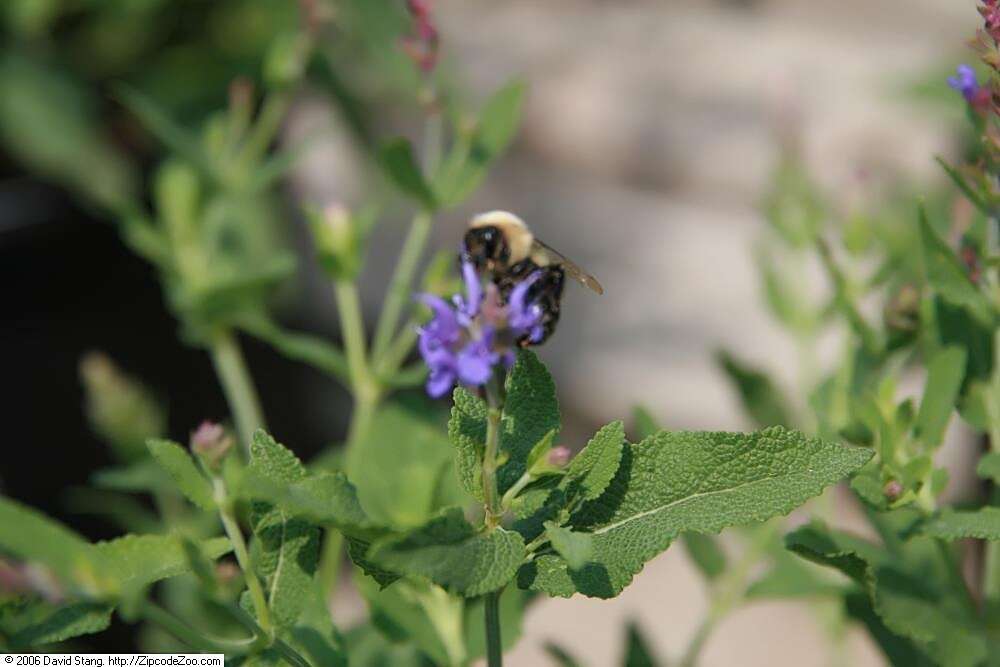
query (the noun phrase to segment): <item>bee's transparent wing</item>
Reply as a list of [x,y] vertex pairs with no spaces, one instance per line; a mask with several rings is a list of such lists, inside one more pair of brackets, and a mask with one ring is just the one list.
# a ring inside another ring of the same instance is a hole
[[533,239],[533,255],[540,254],[548,261],[536,262],[541,265],[548,264],[555,264],[561,266],[572,278],[599,295],[604,294],[604,289],[598,280],[575,263],[537,238]]

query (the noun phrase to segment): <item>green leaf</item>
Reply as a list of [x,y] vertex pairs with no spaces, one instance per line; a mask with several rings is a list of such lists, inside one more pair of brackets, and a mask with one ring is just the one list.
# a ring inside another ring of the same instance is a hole
[[[940,583],[949,580],[943,570],[928,570],[928,565],[921,560],[913,560],[905,554],[890,553],[867,541],[842,532],[828,530],[821,524],[815,522],[790,533],[786,538],[786,545],[790,550],[808,560],[840,570],[867,591],[873,610],[891,632],[914,642],[934,660],[945,667],[974,667],[987,658],[987,647],[974,612],[965,603],[960,592],[937,588]],[[912,551],[919,540],[911,540],[907,547]]]
[[712,536],[694,532],[685,532],[682,536],[682,542],[691,560],[706,579],[713,581],[726,570],[726,555]]
[[116,96],[140,121],[146,129],[172,151],[193,164],[199,165],[206,173],[211,173],[211,165],[202,149],[197,136],[178,124],[149,96],[131,87],[119,85],[116,91]]
[[638,438],[640,440],[653,435],[662,428],[651,412],[645,406],[635,406],[632,411],[632,417],[633,427]]
[[519,534],[500,528],[487,532],[477,532],[465,519],[461,510],[456,508],[448,511],[424,526],[400,537],[387,538],[375,543],[370,552],[371,559],[395,571],[427,578],[450,591],[469,598],[500,589],[512,579],[525,554],[523,541]]
[[393,183],[404,193],[420,202],[424,208],[433,210],[436,206],[435,196],[426,182],[419,165],[414,155],[412,145],[407,139],[400,137],[389,142],[379,150],[379,162]]
[[995,541],[1000,539],[1000,508],[994,507],[985,507],[972,511],[963,511],[945,508],[936,516],[926,522],[923,527],[923,532],[930,536],[946,540],[954,540],[968,538],[974,538]]
[[[255,564],[267,587],[268,605],[278,626],[294,626],[309,592],[314,585],[313,581],[319,559],[320,531],[315,525],[286,511],[283,506],[269,503],[255,502],[251,508],[251,524],[255,537]],[[254,434],[251,449],[250,470],[276,484],[291,484],[306,481],[307,473],[298,458],[261,429]]]
[[758,428],[778,425],[790,426],[794,422],[787,409],[789,403],[780,390],[765,373],[748,366],[726,351],[719,351],[716,357],[719,367],[725,372],[739,395],[744,410]]
[[[559,411],[554,382],[544,365],[533,352],[519,349],[516,361],[507,380],[506,395],[499,438],[500,452],[508,454],[509,460],[497,471],[498,489],[501,495],[517,482],[525,472],[527,459],[534,445],[551,431],[558,431],[560,427]],[[483,436],[485,441],[485,419],[483,420]]]
[[6,648],[14,650],[66,641],[75,637],[104,631],[110,625],[113,605],[101,602],[77,601],[58,606],[39,600],[15,600],[10,602],[0,602],[0,635],[6,637]]
[[928,446],[934,448],[941,444],[946,428],[960,391],[965,373],[966,361],[966,352],[958,347],[950,346],[937,353],[928,363],[928,374],[924,392],[915,424],[915,436]]
[[971,203],[985,215],[989,217],[993,216],[994,212],[980,194],[975,191],[968,183],[965,178],[958,170],[947,163],[943,158],[936,156],[935,160],[942,168],[953,182]]
[[631,620],[627,626],[627,630],[625,652],[623,663],[624,667],[656,667],[660,664],[647,640],[643,634],[637,622]]
[[940,237],[930,224],[925,209],[920,207],[920,224],[924,263],[927,279],[931,286],[947,300],[954,304],[968,308],[982,323],[990,323],[994,321],[995,315],[992,305],[989,300],[969,279],[966,269],[950,247]]
[[504,152],[515,134],[519,123],[525,88],[524,82],[513,81],[495,93],[482,109],[476,129],[468,139],[457,141],[451,151],[434,176],[434,188],[442,204],[450,206],[459,203],[469,196],[483,181],[490,165]]
[[278,506],[288,515],[302,518],[319,525],[335,527],[346,535],[362,538],[369,538],[384,531],[369,520],[358,500],[356,491],[343,473],[320,472],[298,482],[288,484],[276,483],[268,478],[251,472],[245,478],[239,488],[240,497],[262,501]]
[[844,589],[844,585],[831,580],[824,569],[804,560],[784,549],[782,544],[782,549],[772,556],[772,566],[767,572],[748,587],[745,597],[752,599],[811,598],[840,595]]
[[565,560],[554,554],[542,554],[519,571],[519,585],[566,598],[576,592],[595,597],[615,597],[650,558],[665,550],[678,534],[687,531],[713,533],[730,526],[759,522],[788,512],[863,465],[872,455],[871,451],[826,442],[775,426],[756,433],[664,432],[625,448],[617,476],[602,496],[584,506],[571,517],[570,526],[577,531],[594,533],[594,561],[578,572],[570,571]]
[[626,442],[623,422],[615,421],[601,428],[582,451],[574,457],[569,466],[564,484],[571,496],[579,495],[582,500],[595,500],[605,491],[617,472]]
[[546,653],[558,667],[582,667],[582,665],[575,657],[562,647],[552,642],[547,642],[543,648]]
[[435,416],[435,408],[424,400],[409,405],[392,403],[380,408],[364,438],[348,449],[345,465],[349,476],[355,486],[362,506],[369,517],[375,522],[396,527],[409,528],[424,524],[446,506],[466,503],[468,499],[458,487],[453,469],[453,448]]
[[[173,535],[127,535],[110,541],[96,543],[92,546],[108,572],[116,583],[117,589],[127,596],[138,592],[152,583],[184,573],[190,569],[190,560],[181,537]],[[230,551],[232,547],[227,538],[219,537],[202,542],[200,547],[205,557],[213,560]]]
[[369,614],[372,623],[390,640],[396,642],[412,642],[429,658],[436,664],[463,664],[465,649],[463,639],[457,631],[449,635],[440,631],[460,628],[464,611],[462,598],[452,596],[434,585],[424,581],[408,580],[387,589],[380,589],[368,578],[356,575],[355,583],[368,604]]
[[553,548],[566,562],[569,568],[573,570],[578,570],[584,567],[591,559],[593,552],[593,536],[589,533],[575,532],[567,528],[561,527],[553,522],[546,522],[545,527],[547,536]]
[[164,440],[150,440],[147,444],[150,452],[159,465],[169,474],[176,484],[178,489],[193,503],[202,509],[208,511],[214,511],[215,507],[210,483],[198,469],[189,454],[178,444]]
[[456,470],[461,484],[464,490],[478,500],[483,500],[481,476],[481,464],[484,448],[488,410],[485,402],[459,386],[453,393],[453,406],[448,427],[449,437],[456,449]]
[[8,498],[0,496],[0,548],[9,554],[24,560],[37,562],[50,568],[56,576],[66,583],[74,584],[91,593],[96,593],[108,584],[107,574],[102,563],[93,550],[92,545],[76,533],[38,511]]
[[979,461],[976,470],[977,475],[983,479],[992,480],[995,484],[1000,484],[1000,453],[994,452],[990,452],[982,456]]
[[928,658],[911,640],[897,635],[887,628],[872,607],[872,603],[866,592],[856,591],[845,596],[844,603],[848,617],[862,623],[885,655],[890,665],[898,667],[931,667],[937,663]]

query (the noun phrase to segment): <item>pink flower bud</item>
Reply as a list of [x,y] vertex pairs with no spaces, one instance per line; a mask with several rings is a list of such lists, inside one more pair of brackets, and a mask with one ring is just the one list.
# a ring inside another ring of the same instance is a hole
[[883,486],[883,494],[890,502],[898,499],[902,494],[904,489],[901,483],[896,480],[890,480]]
[[549,451],[548,456],[548,463],[553,466],[560,468],[564,466],[570,461],[572,454],[571,450],[567,447],[563,446],[556,446]]
[[205,419],[191,435],[190,444],[192,451],[201,458],[210,469],[216,469],[233,445],[233,440],[222,425]]

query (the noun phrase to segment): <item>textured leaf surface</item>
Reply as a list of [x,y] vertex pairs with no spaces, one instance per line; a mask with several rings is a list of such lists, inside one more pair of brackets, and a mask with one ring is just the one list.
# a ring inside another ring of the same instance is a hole
[[390,538],[374,544],[370,553],[373,560],[393,570],[427,578],[450,591],[468,597],[473,597],[502,588],[512,579],[525,554],[523,541],[518,533],[499,528],[487,533],[478,533],[465,519],[461,511],[456,508],[433,520],[424,526],[399,538]]
[[0,603],[0,635],[7,638],[6,644],[9,649],[17,649],[60,642],[79,636],[104,631],[110,624],[113,605],[99,602],[71,602],[57,607],[41,600],[11,600]]
[[966,359],[966,352],[958,347],[947,347],[935,355],[928,363],[928,374],[925,389],[915,424],[915,435],[928,446],[935,447],[941,444],[950,417],[955,405],[965,375]]
[[[799,529],[785,537],[788,549],[808,560],[840,570],[867,590],[874,612],[891,632],[914,642],[938,663],[947,667],[972,667],[981,663],[987,656],[987,645],[976,623],[975,612],[968,609],[957,592],[935,587],[948,579],[944,572],[929,570],[929,565],[922,560],[910,560],[903,554],[890,553],[867,541],[842,532],[828,530],[823,524],[813,523]],[[907,548],[917,548],[912,544],[920,540],[912,540]]]
[[945,509],[937,516],[929,520],[923,527],[923,532],[930,536],[948,540],[971,538],[990,540],[1000,540],[1000,508],[994,507],[984,507],[974,511],[958,511],[950,509]]
[[569,466],[565,483],[571,497],[577,494],[584,500],[594,500],[605,491],[617,472],[625,445],[625,437],[624,424],[620,421],[615,421],[601,428],[582,451],[574,457]]
[[150,452],[160,466],[168,473],[184,496],[197,506],[207,511],[213,511],[215,507],[210,484],[206,478],[200,473],[190,455],[178,444],[164,440],[151,440],[147,443]]
[[[268,605],[278,624],[285,627],[294,624],[302,610],[318,564],[320,532],[311,522],[290,513],[281,504],[254,502],[251,509],[251,525],[256,538],[257,570],[266,582]],[[295,455],[260,429],[253,435],[250,469],[254,473],[278,485],[306,482],[307,472]]]
[[522,476],[526,469],[527,458],[535,444],[549,433],[560,429],[560,419],[554,381],[543,364],[532,351],[520,350],[507,382],[507,392],[500,432],[500,451],[509,455],[509,460],[497,472],[499,492],[502,494]]
[[598,499],[586,504],[570,518],[573,529],[594,533],[594,560],[581,570],[571,572],[564,559],[552,553],[540,556],[519,571],[519,585],[559,596],[569,596],[576,592],[597,597],[612,597],[620,593],[647,561],[662,551],[683,531],[717,532],[726,527],[756,522],[785,514],[863,465],[871,457],[871,451],[815,440],[777,426],[755,433],[717,433],[663,432],[625,449],[619,471],[606,492]]
[[[120,590],[127,593],[136,591],[157,581],[178,575],[190,569],[190,561],[182,539],[173,535],[128,535],[110,541],[95,543],[94,548],[109,574],[115,579]],[[231,544],[227,538],[222,537],[204,541],[200,546],[206,558],[215,559],[231,550]]]
[[481,476],[481,463],[486,435],[487,409],[486,403],[463,388],[457,388],[453,395],[454,402],[448,427],[449,437],[456,449],[456,470],[463,489],[478,500],[483,500]]

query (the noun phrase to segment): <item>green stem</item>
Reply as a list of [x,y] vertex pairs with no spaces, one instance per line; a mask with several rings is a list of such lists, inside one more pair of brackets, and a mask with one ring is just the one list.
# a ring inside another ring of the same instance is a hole
[[365,333],[359,295],[356,285],[351,281],[339,281],[334,282],[334,288],[345,352],[347,359],[349,375],[354,391],[358,392],[362,384],[370,381],[367,364]]
[[240,163],[247,164],[259,160],[266,152],[281,126],[282,121],[291,101],[291,93],[287,90],[281,90],[269,94],[265,100],[255,123],[251,129],[240,155]]
[[497,381],[494,377],[486,386],[486,395],[488,407],[486,439],[484,449],[484,455],[482,467],[482,479],[485,507],[485,523],[488,531],[499,525],[503,511],[500,504],[496,477],[499,440],[499,429],[503,408],[497,385]]
[[211,342],[210,351],[215,368],[232,413],[238,436],[248,454],[254,432],[259,428],[264,428],[265,424],[258,396],[241,351],[233,333],[226,328],[216,333]]
[[413,348],[418,338],[417,328],[419,323],[411,317],[403,326],[396,337],[379,360],[376,373],[381,379],[388,380],[396,373],[406,360]]
[[205,651],[220,652],[230,655],[249,652],[259,641],[257,637],[252,637],[240,640],[232,640],[209,637],[203,635],[167,610],[147,600],[143,605],[140,615],[146,620],[162,628],[190,647],[196,649]]
[[271,623],[269,610],[263,588],[253,568],[245,540],[234,514],[232,504],[227,495],[224,483],[220,478],[216,477],[213,481],[213,487],[215,499],[220,511],[220,516],[226,533],[233,546],[234,554],[241,569],[257,616],[257,622],[269,638],[273,637],[273,627]]
[[499,604],[499,599],[502,591],[496,591],[485,595],[484,599],[485,613],[485,621],[487,652],[487,667],[502,667],[502,649]]
[[386,352],[393,339],[403,312],[411,296],[414,278],[432,227],[432,214],[427,211],[421,211],[413,219],[392,278],[374,336],[372,350],[372,358],[378,362]]

